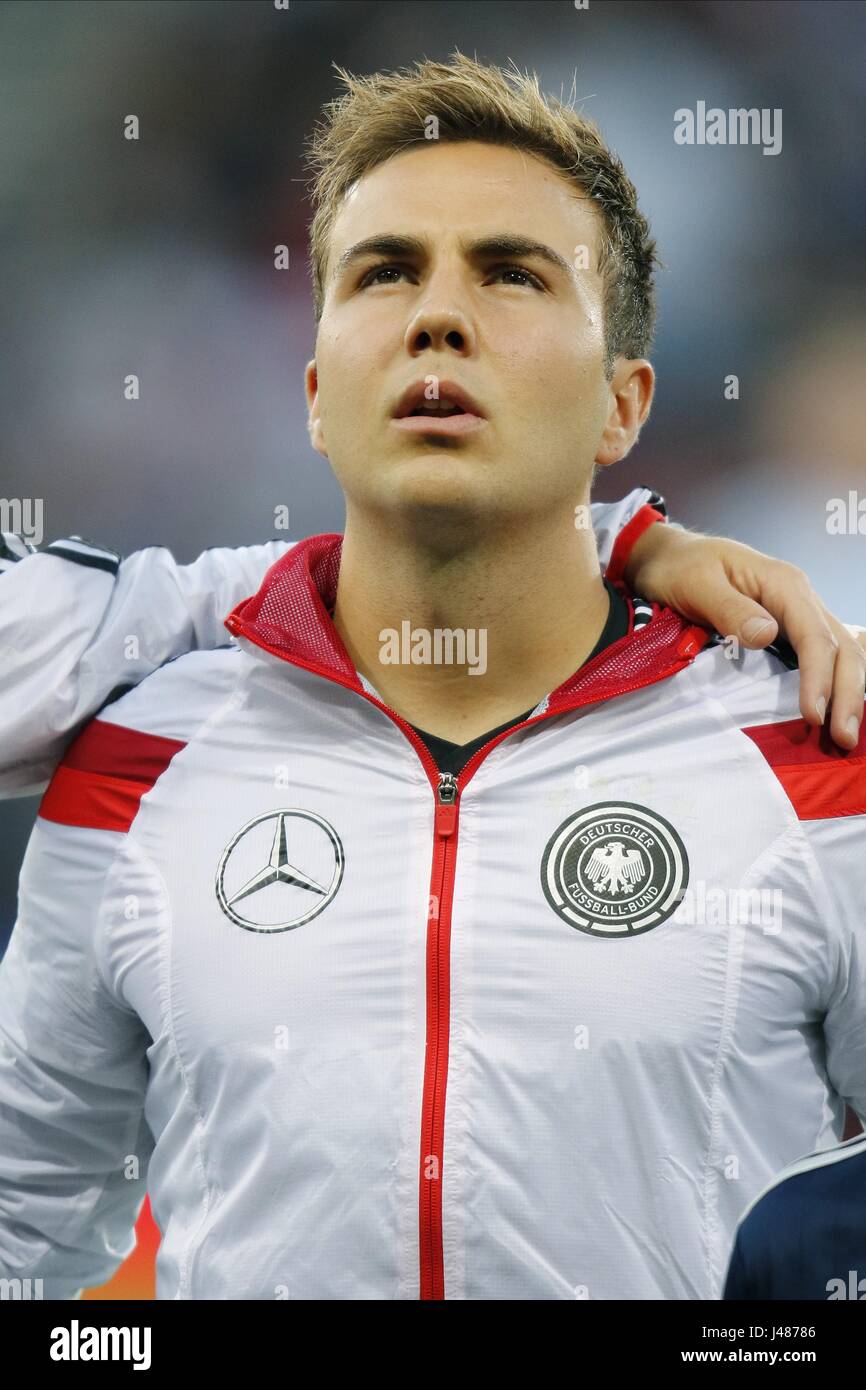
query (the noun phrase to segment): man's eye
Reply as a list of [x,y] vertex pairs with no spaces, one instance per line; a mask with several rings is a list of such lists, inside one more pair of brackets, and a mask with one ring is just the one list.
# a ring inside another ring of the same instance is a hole
[[[395,283],[395,281],[385,281],[378,278],[384,274],[406,275],[407,267],[395,264],[385,263],[372,268],[364,276],[359,287],[363,288],[375,284]],[[544,290],[545,286],[538,277],[524,267],[513,264],[503,264],[492,269],[490,275],[496,277],[505,274],[515,275],[524,277],[523,284],[530,285],[539,290]]]
[[[377,277],[384,272],[392,272],[398,274],[406,274],[406,268],[402,266],[391,264],[382,264],[372,268],[362,279],[360,286],[362,288],[377,282]],[[378,283],[395,283],[392,281],[386,282],[382,281],[378,281]]]
[[528,283],[539,289],[544,289],[545,287],[538,277],[531,272],[518,265],[508,264],[495,267],[491,273],[495,275],[506,274],[516,274],[525,277],[525,283]]

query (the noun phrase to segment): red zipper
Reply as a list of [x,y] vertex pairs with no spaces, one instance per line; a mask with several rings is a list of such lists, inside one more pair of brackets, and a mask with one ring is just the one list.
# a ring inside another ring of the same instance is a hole
[[419,1185],[419,1237],[420,1299],[425,1300],[444,1300],[444,1271],[442,1229],[442,1167],[444,1159],[444,1125],[450,1029],[450,935],[457,839],[457,781],[451,774],[443,774],[439,781],[435,811],[433,859],[429,898],[426,960],[427,1026],[423,1093]]
[[[400,727],[418,752],[435,794],[433,854],[428,902],[426,957],[426,1040],[419,1175],[419,1296],[421,1300],[445,1300],[442,1226],[442,1177],[445,1111],[450,1033],[450,935],[461,793],[489,752],[508,736],[542,720],[659,682],[687,666],[711,635],[697,626],[687,628],[677,648],[677,660],[648,678],[631,683],[617,691],[585,696],[512,726],[481,747],[455,777],[441,773],[426,746],[409,723],[358,684],[319,665],[289,655],[245,629],[245,624],[232,612],[224,625],[232,632],[273,655],[352,690],[375,705]],[[580,669],[582,675],[633,638],[633,614],[630,610],[629,632]],[[441,800],[443,784],[450,799]]]

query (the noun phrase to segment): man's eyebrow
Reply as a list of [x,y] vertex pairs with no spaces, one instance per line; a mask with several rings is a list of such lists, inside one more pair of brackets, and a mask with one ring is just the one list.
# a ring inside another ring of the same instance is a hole
[[[471,259],[488,260],[499,258],[518,258],[542,260],[574,280],[574,268],[568,261],[552,248],[541,242],[514,233],[500,233],[461,243],[461,251]],[[422,239],[407,235],[391,234],[380,234],[365,239],[350,247],[338,260],[333,277],[338,280],[352,264],[369,256],[422,258],[428,253],[428,246]]]

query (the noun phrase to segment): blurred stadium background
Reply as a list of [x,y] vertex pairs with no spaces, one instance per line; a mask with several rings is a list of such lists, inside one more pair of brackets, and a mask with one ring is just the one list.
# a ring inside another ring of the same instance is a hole
[[[303,140],[323,103],[338,92],[332,61],[360,73],[448,56],[455,46],[485,61],[536,69],[546,90],[568,96],[575,73],[579,102],[624,159],[661,246],[660,317],[654,357],[659,382],[652,420],[631,458],[604,478],[597,495],[611,498],[642,482],[663,490],[672,515],[690,525],[739,538],[800,564],[843,620],[866,622],[866,537],[827,535],[827,499],[866,494],[866,449],[861,425],[866,314],[864,223],[866,6],[845,0],[591,0],[585,11],[564,0],[405,3],[401,0],[294,0],[283,10],[269,0],[8,0],[0,9],[0,289],[4,308],[0,324],[0,496],[44,498],[45,541],[75,532],[127,553],[149,544],[164,544],[186,562],[208,546],[270,539],[276,504],[290,506],[292,538],[343,527],[341,493],[306,437],[302,368],[313,352],[314,328],[307,265]],[[758,146],[679,146],[673,142],[674,110],[708,106],[783,109],[783,151],[767,157]],[[0,952],[14,920],[18,868],[38,802],[0,802]],[[110,1284],[88,1297],[151,1297],[156,1230],[144,1216],[138,1250]],[[142,374],[143,399],[130,407],[120,386],[128,370]],[[121,122],[131,112],[142,121],[139,141],[124,140]],[[291,270],[274,270],[273,247],[290,246]],[[724,378],[739,376],[740,400],[724,400]]]

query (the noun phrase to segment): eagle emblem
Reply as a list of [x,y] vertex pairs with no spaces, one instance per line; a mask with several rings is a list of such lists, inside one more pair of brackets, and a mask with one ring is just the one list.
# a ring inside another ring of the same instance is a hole
[[643,855],[639,849],[628,849],[621,841],[613,840],[600,849],[595,849],[590,856],[585,868],[586,875],[598,893],[607,893],[611,895],[630,894],[646,875],[643,862]]
[[588,935],[610,939],[634,937],[658,928],[675,913],[689,882],[689,862],[685,844],[675,828],[653,808],[633,803],[613,801],[591,805],[573,813],[550,835],[544,850],[541,866],[541,888],[550,907],[566,924]]

